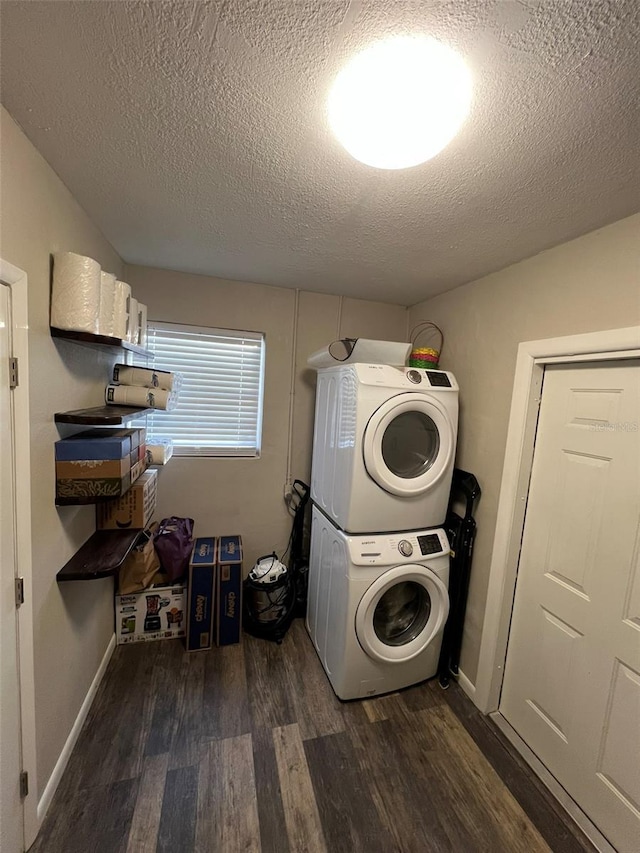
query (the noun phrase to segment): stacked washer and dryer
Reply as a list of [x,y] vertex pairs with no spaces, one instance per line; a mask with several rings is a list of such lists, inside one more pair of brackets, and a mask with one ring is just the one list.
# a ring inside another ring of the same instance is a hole
[[436,675],[444,625],[449,611],[449,544],[443,528],[453,473],[458,418],[458,387],[452,373],[376,364],[355,363],[318,370],[311,492],[313,504],[307,616],[307,629],[334,690],[340,699],[362,698],[403,688]]

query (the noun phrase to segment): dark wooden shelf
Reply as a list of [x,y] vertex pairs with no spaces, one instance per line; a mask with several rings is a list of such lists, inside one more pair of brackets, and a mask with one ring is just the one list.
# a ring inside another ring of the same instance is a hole
[[57,574],[56,578],[58,582],[78,580],[91,580],[103,578],[114,575],[132,549],[141,530],[100,530],[95,532]]
[[72,341],[76,343],[88,346],[111,349],[122,349],[147,358],[154,358],[154,354],[144,348],[121,339],[100,335],[83,332],[59,329],[55,327],[50,327],[50,332],[52,337]]
[[65,424],[107,426],[121,425],[154,410],[150,408],[106,405],[105,406],[55,413],[54,418],[55,422]]

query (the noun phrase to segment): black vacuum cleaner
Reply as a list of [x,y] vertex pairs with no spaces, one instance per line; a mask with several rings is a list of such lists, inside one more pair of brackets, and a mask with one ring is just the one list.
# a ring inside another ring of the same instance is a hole
[[[306,614],[308,575],[308,557],[304,545],[305,510],[309,500],[310,491],[308,485],[299,480],[295,480],[292,487],[292,496],[289,505],[294,518],[288,546],[281,562],[275,553],[260,557],[244,582],[243,595],[243,629],[253,636],[281,643],[294,618]],[[284,562],[288,552],[290,559],[287,567]]]

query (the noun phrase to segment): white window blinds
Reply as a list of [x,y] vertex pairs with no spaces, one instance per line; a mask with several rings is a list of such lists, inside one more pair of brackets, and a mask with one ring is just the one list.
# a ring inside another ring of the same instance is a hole
[[155,356],[153,367],[183,373],[183,380],[177,406],[173,411],[152,413],[147,419],[148,437],[172,437],[174,444],[174,454],[186,456],[259,456],[261,439],[265,342],[263,334],[154,322],[149,324],[147,346]]

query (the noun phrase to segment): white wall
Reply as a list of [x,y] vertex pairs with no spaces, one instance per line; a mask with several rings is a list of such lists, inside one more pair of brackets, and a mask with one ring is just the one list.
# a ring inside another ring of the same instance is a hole
[[265,397],[262,453],[260,459],[200,458],[174,457],[160,473],[157,518],[178,514],[196,519],[196,535],[241,533],[245,548],[245,571],[249,570],[257,557],[273,550],[281,554],[286,547],[292,522],[283,499],[289,443],[289,411],[292,371],[294,378],[294,415],[291,439],[292,477],[309,483],[315,390],[315,372],[306,368],[307,355],[339,337],[366,337],[405,340],[407,311],[404,307],[300,291],[297,309],[295,290],[136,266],[127,266],[125,275],[136,297],[148,305],[150,319],[266,333]]
[[0,202],[0,256],[28,274],[32,493],[34,649],[38,791],[40,796],[64,744],[113,633],[112,580],[56,584],[56,573],[94,530],[94,507],[55,507],[54,443],[61,435],[53,421],[54,412],[101,404],[109,365],[114,360],[96,351],[53,340],[49,332],[50,256],[60,249],[92,256],[108,270],[121,274],[122,260],[94,226],[53,171],[26,138],[7,112],[1,107],[0,128],[2,163]]
[[477,474],[483,493],[477,516],[478,530],[460,667],[471,681],[475,682],[505,445],[517,349],[519,342],[634,325],[640,322],[640,215],[636,215],[557,247],[515,265],[412,307],[409,313],[410,328],[420,320],[433,320],[445,331],[445,341],[441,366],[454,372],[460,384],[461,414],[457,466]]

